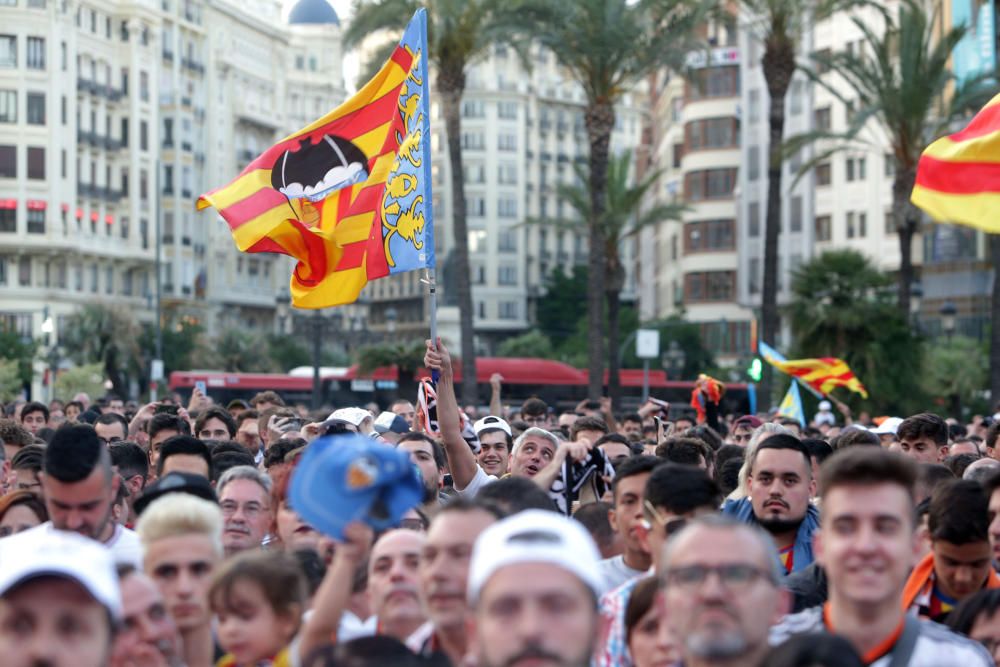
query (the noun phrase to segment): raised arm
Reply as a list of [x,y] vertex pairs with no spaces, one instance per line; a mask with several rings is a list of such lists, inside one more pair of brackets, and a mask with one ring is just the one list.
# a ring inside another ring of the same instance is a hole
[[436,349],[430,340],[426,341],[427,349],[424,360],[425,368],[439,371],[439,378],[437,386],[437,413],[443,443],[455,489],[461,491],[468,487],[477,473],[478,464],[471,449],[462,436],[461,425],[461,417],[454,386],[454,377],[450,355],[438,338]]
[[491,416],[504,417],[501,396],[503,376],[498,373],[493,373],[490,378],[491,396],[489,407]]

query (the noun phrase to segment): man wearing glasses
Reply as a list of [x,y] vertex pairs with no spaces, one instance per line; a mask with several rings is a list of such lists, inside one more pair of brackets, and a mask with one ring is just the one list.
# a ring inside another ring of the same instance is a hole
[[126,439],[128,431],[128,422],[122,415],[112,412],[103,413],[95,422],[94,427],[100,440],[106,445]]
[[660,629],[678,643],[685,667],[724,665],[728,667],[756,667],[768,650],[768,631],[790,608],[790,594],[779,585],[783,573],[774,556],[774,548],[767,534],[756,528],[719,515],[700,517],[686,526],[666,547],[657,570],[663,594],[659,598],[666,621]]
[[223,544],[227,558],[241,551],[261,548],[272,521],[270,502],[271,480],[268,475],[250,466],[236,466],[226,471],[218,481],[217,490],[224,521]]
[[[670,537],[681,530],[690,519],[716,513],[721,501],[721,492],[704,470],[690,466],[665,463],[653,468],[645,485],[643,505],[644,519],[636,531],[641,545],[650,556],[654,571],[658,572],[664,545]],[[606,641],[593,660],[597,667],[614,667],[631,664],[626,638],[625,612],[633,590],[642,577],[632,579],[604,595],[599,603],[603,626],[608,627]]]

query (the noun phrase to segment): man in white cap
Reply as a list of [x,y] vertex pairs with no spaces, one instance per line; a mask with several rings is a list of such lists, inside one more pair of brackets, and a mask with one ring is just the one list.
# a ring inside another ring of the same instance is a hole
[[473,423],[473,429],[480,443],[480,450],[476,457],[479,465],[487,475],[492,475],[498,478],[507,472],[509,458],[513,445],[512,430],[508,423],[500,417],[489,415]]
[[341,420],[355,427],[358,433],[368,436],[371,436],[376,433],[374,425],[374,418],[371,413],[362,408],[356,407],[349,407],[336,410],[329,415],[328,420]]
[[896,417],[889,417],[876,427],[871,431],[878,436],[882,446],[887,448],[893,443],[897,441],[897,430],[903,419]]
[[112,551],[93,540],[67,531],[28,531],[0,541],[0,646],[4,667],[102,667],[108,664],[115,628],[121,617],[121,599]]
[[836,419],[832,412],[832,406],[829,400],[823,400],[819,402],[818,408],[819,410],[814,416],[814,422],[817,426],[825,424],[831,426],[836,426]]
[[557,667],[586,667],[599,640],[597,595],[602,585],[598,548],[581,524],[556,513],[538,510],[526,510],[490,526],[477,538],[471,561],[468,584],[469,601],[474,613],[472,648],[479,667],[497,667],[525,663]]

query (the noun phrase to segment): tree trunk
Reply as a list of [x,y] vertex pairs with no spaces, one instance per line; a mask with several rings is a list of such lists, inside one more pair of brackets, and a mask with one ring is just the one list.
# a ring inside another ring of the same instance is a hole
[[455,288],[460,317],[461,346],[460,351],[462,367],[461,399],[464,404],[478,405],[477,394],[476,354],[474,340],[474,313],[470,280],[469,256],[463,163],[461,149],[461,125],[460,106],[465,84],[464,63],[441,63],[437,81],[445,120],[451,176],[452,218],[454,237],[454,254]]
[[[607,270],[607,288],[606,293],[608,333],[607,337],[608,343],[608,395],[611,399],[613,407],[619,410],[622,394],[620,375],[619,337],[620,327],[620,296],[624,281],[624,270],[617,257],[609,255]],[[608,253],[615,253],[617,248],[608,248]]]
[[[770,99],[769,114],[768,189],[764,244],[764,262],[759,340],[776,346],[780,323],[777,301],[778,295],[778,247],[781,225],[782,181],[783,169],[782,148],[785,120],[785,98],[795,70],[795,44],[784,34],[772,35],[766,41],[762,65]],[[768,411],[772,402],[772,367],[764,363],[762,379],[759,390],[761,411]]]
[[910,201],[910,197],[916,178],[916,167],[902,168],[897,163],[897,169],[893,184],[893,210],[900,246],[900,264],[898,276],[897,305],[901,315],[905,321],[910,321],[911,290],[914,280],[914,269],[912,259],[912,243],[918,224],[920,213]]
[[1000,234],[990,234],[988,237],[990,245],[990,257],[994,275],[991,299],[990,367],[991,410],[996,412],[996,407],[1000,400]]
[[610,137],[615,121],[615,111],[611,102],[604,100],[592,100],[585,111],[585,122],[589,143],[589,184],[591,205],[590,218],[588,222],[589,238],[588,267],[588,319],[589,339],[588,343],[589,371],[588,396],[592,401],[601,398],[603,391],[604,332],[605,270],[605,244],[604,219]]

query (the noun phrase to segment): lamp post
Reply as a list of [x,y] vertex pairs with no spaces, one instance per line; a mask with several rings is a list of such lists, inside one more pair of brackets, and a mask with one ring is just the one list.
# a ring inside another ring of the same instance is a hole
[[49,311],[47,306],[43,312],[43,321],[41,327],[41,332],[45,334],[45,343],[47,348],[46,359],[49,374],[48,381],[48,401],[50,404],[55,397],[55,388],[54,386],[60,360],[60,352],[58,348],[58,343],[55,337],[55,327],[54,320]]
[[949,343],[950,343],[955,332],[956,328],[956,322],[957,308],[955,304],[949,300],[942,305],[939,310],[942,320],[942,328],[946,336]]
[[921,281],[914,281],[911,285],[910,292],[911,296],[910,303],[910,314],[913,327],[919,332],[919,314],[924,293]]

